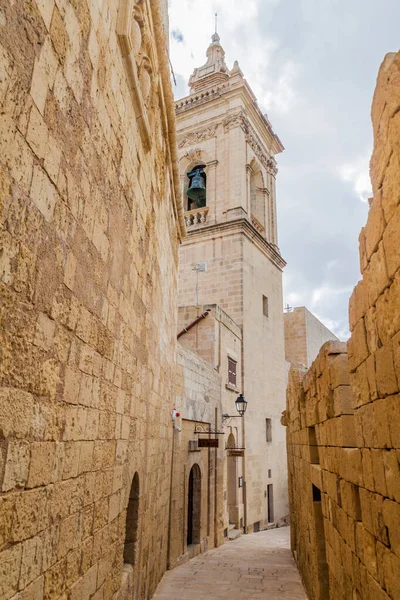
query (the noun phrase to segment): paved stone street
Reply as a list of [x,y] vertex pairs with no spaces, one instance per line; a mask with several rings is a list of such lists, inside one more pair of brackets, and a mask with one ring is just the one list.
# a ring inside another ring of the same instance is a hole
[[273,600],[307,600],[298,572],[289,549],[289,527],[285,527],[242,536],[217,548],[195,558],[182,566],[166,573],[160,584],[153,600],[192,600],[203,599],[252,600],[256,599]]

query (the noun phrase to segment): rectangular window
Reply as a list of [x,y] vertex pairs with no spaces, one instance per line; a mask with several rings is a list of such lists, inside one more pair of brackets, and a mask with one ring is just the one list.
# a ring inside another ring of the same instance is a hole
[[268,469],[268,478],[271,478],[272,476],[272,470],[270,469]]
[[272,442],[272,422],[271,418],[266,418],[266,441],[268,442]]
[[267,487],[267,492],[268,512],[268,522],[271,523],[274,521],[274,511],[273,490],[273,484],[268,484]]
[[268,305],[268,297],[267,297],[263,295],[263,315],[267,317],[269,316]]
[[237,380],[237,373],[236,368],[238,363],[229,357],[228,358],[228,382],[231,384],[236,386]]

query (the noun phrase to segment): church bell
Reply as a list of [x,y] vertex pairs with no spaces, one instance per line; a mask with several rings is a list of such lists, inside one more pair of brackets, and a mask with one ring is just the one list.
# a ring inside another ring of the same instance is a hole
[[201,208],[206,206],[206,195],[205,174],[203,169],[199,168],[187,174],[191,182],[187,191],[187,195],[191,201],[196,202],[196,208]]

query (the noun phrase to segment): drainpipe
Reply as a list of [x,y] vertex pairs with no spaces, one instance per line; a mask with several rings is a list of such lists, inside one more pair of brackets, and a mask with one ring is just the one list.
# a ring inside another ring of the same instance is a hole
[[[247,512],[247,492],[246,469],[246,450],[244,450],[243,463],[242,467],[243,475],[243,492],[244,514],[244,533],[246,534],[248,533]],[[245,449],[245,415],[243,415],[242,420],[242,434],[243,446]]]
[[177,338],[178,339],[183,335],[189,331],[191,329],[199,322],[203,319],[207,317],[211,310],[212,309],[208,309],[204,312],[191,323],[185,328],[178,333]]
[[[246,469],[246,450],[244,450],[243,462],[242,466],[243,478],[243,493],[244,515],[244,533],[247,534],[248,533],[247,510],[247,492]],[[244,365],[245,361],[244,354],[244,332],[242,327],[241,353],[242,371],[242,390],[243,396],[245,391],[245,372]],[[246,448],[245,423],[245,414],[242,418],[242,444],[243,448]],[[242,275],[243,278],[243,272]]]
[[[218,541],[218,473],[219,469],[218,460],[218,449],[214,447],[214,547],[217,547]],[[217,431],[218,429],[218,409],[219,408],[215,407],[215,421],[214,430]]]

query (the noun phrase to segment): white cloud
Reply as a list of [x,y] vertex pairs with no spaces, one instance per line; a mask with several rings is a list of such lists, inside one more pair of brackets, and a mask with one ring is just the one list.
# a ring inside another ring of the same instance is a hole
[[271,84],[265,92],[260,94],[260,100],[267,110],[272,109],[276,112],[286,113],[293,109],[298,100],[298,94],[295,88],[295,81],[298,74],[301,69],[301,66],[291,61],[289,61],[283,64],[281,72],[276,81],[271,81]]
[[[218,28],[221,38],[221,43],[226,53],[227,68],[232,68],[234,60],[238,60],[245,76],[253,90],[263,110],[271,109],[284,114],[293,108],[297,98],[295,87],[295,80],[301,66],[292,61],[285,61],[276,73],[277,56],[280,49],[280,43],[270,35],[260,33],[257,22],[261,5],[260,0],[247,0],[245,10],[242,0],[229,0],[229,9],[226,0],[203,0],[200,11],[199,3],[192,0],[170,0],[169,14],[171,31],[170,48],[171,61],[176,76],[187,82],[194,68],[203,65],[206,59],[205,53],[214,29],[214,13],[218,12]],[[267,0],[271,9],[282,0]],[[183,39],[175,33],[183,34]]]
[[341,178],[343,181],[351,183],[354,191],[359,199],[364,202],[368,201],[372,194],[371,183],[369,173],[369,163],[370,151],[363,156],[356,159],[351,163],[341,166],[339,170]]
[[[391,19],[381,19],[378,4],[351,0],[346,20],[333,4],[313,0],[202,0],[170,0],[170,28],[177,33],[171,41],[171,59],[179,86],[174,92],[181,97],[189,91],[185,85],[194,68],[204,64],[206,50],[214,30],[214,11],[219,12],[218,29],[229,69],[237,60],[262,109],[267,112],[273,127],[287,150],[278,156],[277,205],[280,248],[288,264],[284,272],[284,301],[292,306],[305,305],[339,336],[348,337],[348,299],[359,276],[359,265],[357,240],[360,229],[365,223],[367,208],[366,201],[371,194],[368,166],[371,144],[370,105],[379,64],[385,53],[398,46],[399,0],[387,0]],[[373,35],[365,35],[365,31],[373,31]]]

